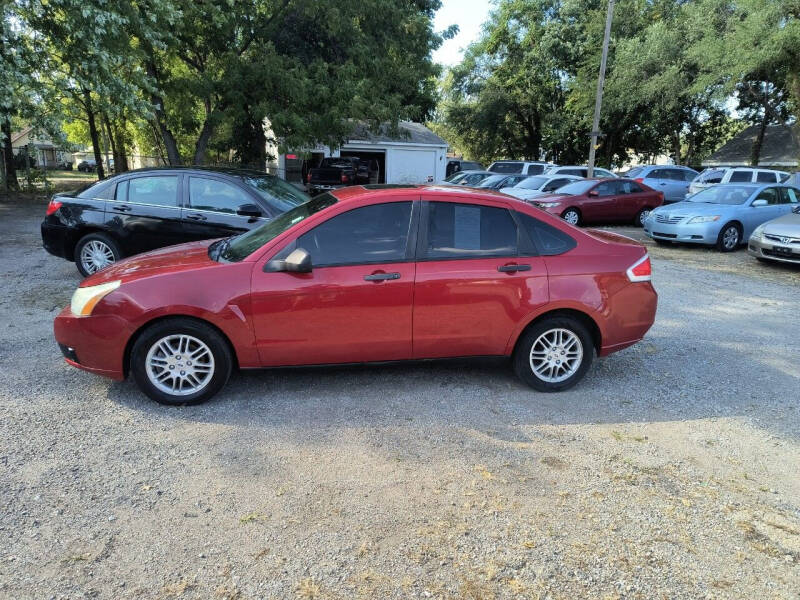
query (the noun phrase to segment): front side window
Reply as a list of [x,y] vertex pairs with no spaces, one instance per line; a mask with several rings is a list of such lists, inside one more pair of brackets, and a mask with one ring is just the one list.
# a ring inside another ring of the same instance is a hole
[[189,203],[192,209],[218,212],[231,214],[235,214],[240,207],[246,204],[254,204],[253,199],[242,190],[228,183],[213,179],[198,177],[189,177]]
[[682,171],[682,180],[685,182],[692,182],[697,177],[697,173],[693,172],[694,171],[684,170],[686,171]]
[[752,172],[739,170],[734,170],[731,175],[729,182],[750,182],[752,179]]
[[780,203],[780,196],[778,188],[771,187],[763,190],[758,194],[755,200],[766,200],[769,205],[774,205]]
[[595,190],[599,196],[603,197],[608,196],[612,196],[618,193],[618,187],[614,181],[604,181],[596,186]]
[[357,208],[335,216],[296,239],[296,247],[309,251],[314,267],[385,263],[396,262],[405,260],[411,218],[412,202],[392,202]]
[[147,177],[139,177],[129,180],[127,195],[127,202],[136,203],[172,207],[177,207],[178,176],[149,176]]
[[429,207],[427,242],[424,252],[426,258],[476,258],[498,256],[517,256],[517,226],[507,209],[476,205],[439,202],[430,202]]
[[522,226],[531,240],[537,248],[540,255],[551,256],[565,253],[573,248],[577,245],[576,241],[569,235],[527,214],[516,212]]
[[[667,169],[655,169],[646,177],[654,179],[667,179],[669,178]],[[630,173],[627,175],[630,177]]]

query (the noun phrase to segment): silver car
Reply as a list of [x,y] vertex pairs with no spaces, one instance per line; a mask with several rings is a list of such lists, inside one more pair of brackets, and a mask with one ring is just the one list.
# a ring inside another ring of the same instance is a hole
[[545,175],[529,177],[512,186],[500,188],[500,191],[526,201],[530,200],[537,197],[553,193],[559,188],[569,183],[582,179],[581,177],[566,175],[551,176]]
[[747,251],[758,259],[763,261],[770,260],[800,264],[800,203],[790,213],[762,224],[756,228],[749,240]]
[[748,239],[755,229],[763,223],[789,213],[800,203],[800,189],[780,184],[762,185],[752,184],[719,184],[703,190],[681,202],[659,207],[651,211],[643,224],[645,234],[659,243],[676,242],[715,245],[720,251],[727,252],[735,250]]

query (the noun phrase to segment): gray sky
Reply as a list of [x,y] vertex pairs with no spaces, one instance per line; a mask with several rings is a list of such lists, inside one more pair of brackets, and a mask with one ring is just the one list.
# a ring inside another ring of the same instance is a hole
[[459,33],[455,38],[446,41],[433,55],[434,61],[446,65],[454,65],[460,61],[464,50],[469,44],[477,39],[480,33],[482,24],[487,20],[491,8],[492,0],[442,0],[442,6],[436,14],[434,23],[436,31],[440,31],[453,24],[457,24],[460,29]]

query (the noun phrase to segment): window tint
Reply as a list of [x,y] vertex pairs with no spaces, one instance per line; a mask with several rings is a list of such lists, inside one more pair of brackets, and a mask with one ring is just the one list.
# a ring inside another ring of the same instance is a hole
[[664,169],[656,169],[651,171],[647,178],[660,179],[669,179],[668,171]]
[[521,162],[497,162],[490,166],[489,170],[493,172],[500,173],[522,173],[523,163]]
[[571,236],[524,213],[516,213],[523,228],[537,248],[540,255],[554,255],[561,254],[570,250],[576,246],[576,242]]
[[114,199],[114,194],[116,185],[112,182],[112,183],[105,181],[101,181],[84,187],[77,195],[78,197],[83,198]]
[[610,181],[605,181],[598,184],[594,189],[598,194],[598,196],[610,196],[614,195],[619,192],[617,187],[616,182]]
[[794,188],[782,188],[784,199],[784,203],[789,203],[794,204],[800,202],[800,191]]
[[139,203],[163,206],[177,207],[177,202],[178,176],[154,176],[152,177],[141,177],[130,179],[128,185],[127,202]]
[[774,183],[778,181],[777,174],[773,172],[759,171],[757,174],[756,181],[759,182],[770,183]]
[[406,250],[412,206],[412,202],[394,202],[362,207],[343,213],[332,218],[299,237],[296,245],[311,253],[313,266],[348,265],[403,261],[406,257]]
[[235,214],[239,207],[245,204],[255,204],[252,198],[242,190],[228,183],[213,179],[198,177],[189,177],[189,204],[193,209]]
[[574,176],[587,177],[587,169],[566,169],[559,171],[559,174],[576,175]]
[[517,256],[517,227],[507,209],[484,206],[438,202],[430,202],[429,207],[426,258],[464,258],[494,256]]
[[734,170],[731,175],[729,182],[750,182],[752,179],[752,172],[739,170]]
[[536,164],[531,164],[533,165],[528,165],[527,170],[527,175],[537,175],[543,173],[546,165]]
[[666,172],[666,179],[674,181],[684,181],[684,171],[679,169],[667,169]]
[[[722,178],[725,173],[721,170],[712,170],[704,173],[699,177],[699,182],[710,184],[716,184],[721,183]],[[750,179],[746,180],[750,182]]]
[[780,196],[778,188],[771,187],[763,190],[758,194],[755,200],[764,199],[762,200],[767,200],[768,204],[773,205],[780,203]]
[[639,193],[644,191],[636,182],[630,181],[622,181],[617,183],[620,190],[619,194],[620,193],[625,194],[630,194]]

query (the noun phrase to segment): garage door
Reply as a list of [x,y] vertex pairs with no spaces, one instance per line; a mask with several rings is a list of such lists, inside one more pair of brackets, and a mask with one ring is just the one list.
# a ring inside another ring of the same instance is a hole
[[388,183],[425,183],[434,181],[436,170],[436,150],[394,150],[391,155],[391,181]]

